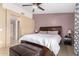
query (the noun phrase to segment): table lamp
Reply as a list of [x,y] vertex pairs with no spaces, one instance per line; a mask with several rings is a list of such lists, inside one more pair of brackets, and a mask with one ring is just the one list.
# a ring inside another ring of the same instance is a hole
[[69,31],[67,32],[69,36],[70,38],[71,36],[72,31],[71,30],[67,30]]

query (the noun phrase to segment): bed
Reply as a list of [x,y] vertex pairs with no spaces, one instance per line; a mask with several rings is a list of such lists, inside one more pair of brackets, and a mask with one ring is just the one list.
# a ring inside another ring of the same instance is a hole
[[[27,42],[25,43],[29,42],[40,45],[44,46],[50,50],[50,51],[54,53],[54,55],[58,55],[58,54],[60,50],[60,45],[59,45],[61,41],[62,37],[62,27],[60,26],[49,26],[47,27],[40,27],[38,33],[34,34],[30,34],[22,36],[19,40],[23,43]],[[47,32],[45,33],[40,33],[40,31]],[[46,35],[46,33],[47,33],[47,34]]]

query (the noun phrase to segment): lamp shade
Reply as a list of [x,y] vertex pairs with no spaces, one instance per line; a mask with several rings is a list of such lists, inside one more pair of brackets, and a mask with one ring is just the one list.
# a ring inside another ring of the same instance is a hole
[[69,29],[67,33],[70,34],[73,32],[70,30]]
[[38,32],[38,30],[35,30],[35,32]]

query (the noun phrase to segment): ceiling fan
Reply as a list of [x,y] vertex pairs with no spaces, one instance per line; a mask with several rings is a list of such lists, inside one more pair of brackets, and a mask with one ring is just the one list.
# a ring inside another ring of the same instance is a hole
[[32,3],[31,5],[27,5],[25,4],[21,6],[33,6],[33,13],[37,7],[38,8],[43,11],[46,9],[44,9],[40,6],[42,3]]

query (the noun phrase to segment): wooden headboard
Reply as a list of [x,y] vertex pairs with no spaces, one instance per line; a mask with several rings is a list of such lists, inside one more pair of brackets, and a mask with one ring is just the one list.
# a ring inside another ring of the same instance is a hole
[[60,26],[47,26],[45,27],[41,27],[40,26],[39,31],[58,31],[58,34],[62,36],[62,27]]

